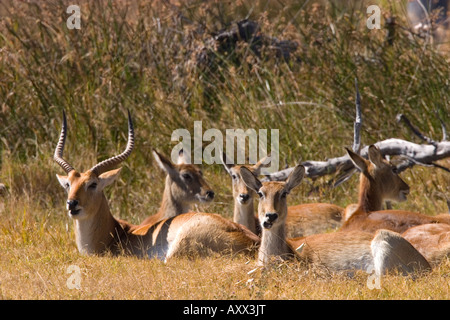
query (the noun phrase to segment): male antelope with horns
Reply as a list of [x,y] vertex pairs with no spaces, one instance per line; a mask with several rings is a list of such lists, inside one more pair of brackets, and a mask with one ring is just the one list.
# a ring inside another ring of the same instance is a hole
[[57,175],[58,180],[68,194],[66,205],[68,210],[69,217],[73,220],[77,247],[82,254],[102,254],[108,252],[115,254],[129,254],[141,257],[155,257],[165,260],[174,256],[183,256],[195,254],[203,255],[212,252],[226,253],[242,251],[251,252],[259,242],[259,238],[245,228],[215,214],[199,213],[189,213],[183,214],[157,222],[147,228],[145,234],[137,235],[131,232],[133,225],[113,217],[103,190],[117,178],[121,169],[113,169],[130,156],[134,146],[134,131],[130,113],[128,111],[128,141],[125,150],[120,154],[98,163],[86,172],[79,172],[63,158],[63,153],[67,130],[67,125],[65,113],[63,113],[63,123],[59,140],[55,150],[54,159],[66,172],[66,176]]

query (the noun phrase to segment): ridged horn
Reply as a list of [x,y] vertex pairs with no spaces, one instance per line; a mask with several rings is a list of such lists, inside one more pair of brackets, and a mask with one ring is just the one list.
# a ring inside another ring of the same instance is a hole
[[62,158],[67,132],[67,126],[66,115],[63,109],[63,122],[59,140],[55,150],[54,156],[54,160],[62,167],[67,174],[73,170],[75,170],[74,169],[67,161]]
[[99,163],[90,169],[92,172],[98,176],[107,171],[109,171],[128,158],[132,151],[134,146],[134,130],[130,112],[128,109],[128,140],[126,148],[122,153],[118,155],[105,160]]

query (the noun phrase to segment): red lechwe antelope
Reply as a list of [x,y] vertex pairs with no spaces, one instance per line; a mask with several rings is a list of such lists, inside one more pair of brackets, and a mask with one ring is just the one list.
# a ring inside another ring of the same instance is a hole
[[69,217],[73,220],[77,247],[80,252],[86,254],[101,254],[107,252],[115,254],[130,254],[142,257],[156,257],[162,259],[167,259],[174,256],[197,254],[201,255],[211,252],[232,252],[243,251],[250,252],[259,242],[259,238],[246,229],[218,215],[202,213],[192,213],[182,214],[159,222],[148,227],[144,235],[136,235],[131,233],[132,225],[124,221],[116,219],[112,216],[107,200],[103,192],[104,188],[112,183],[118,176],[121,169],[112,169],[121,163],[130,155],[134,145],[134,133],[130,113],[128,120],[128,142],[124,152],[99,163],[87,171],[82,173],[75,170],[63,157],[63,152],[66,136],[67,127],[65,114],[63,114],[63,124],[59,141],[55,150],[54,159],[64,170],[68,176],[57,175],[59,182],[68,193],[67,206]]
[[[288,207],[288,213],[286,221],[286,227],[287,237],[291,238],[321,233],[337,229],[341,226],[341,219],[345,209],[333,204],[319,203],[307,203]],[[242,224],[256,234],[261,234],[261,229],[259,223],[258,216],[255,215],[253,201],[255,193],[252,189],[248,188],[242,179],[240,173],[240,168],[245,167],[251,171],[257,177],[260,173],[261,169],[264,165],[266,158],[263,158],[254,165],[237,165],[227,164],[226,157],[224,153],[223,162],[224,167],[232,179],[232,188],[234,203],[234,210],[233,221]]]
[[[214,197],[214,193],[205,181],[201,170],[196,166],[192,164],[186,164],[183,150],[179,151],[178,163],[174,164],[168,159],[161,154],[154,150],[153,155],[159,167],[167,174],[165,184],[162,201],[159,209],[157,213],[146,218],[139,226],[148,226],[165,219],[172,218],[178,215],[189,212],[193,203],[211,202]],[[135,233],[141,232],[136,230]]]
[[446,257],[450,257],[450,225],[443,223],[436,223],[432,224],[426,224],[420,225],[410,228],[401,235],[407,240],[429,261],[431,265],[437,265]]
[[[276,181],[260,182],[246,166],[240,169],[241,176],[247,186],[256,192],[259,197],[258,213],[263,231],[259,251],[258,260],[261,265],[267,265],[273,257],[282,258],[288,258],[296,255],[305,262],[324,266],[333,271],[337,271],[361,269],[370,272],[375,271],[378,276],[392,269],[397,269],[404,274],[424,270],[429,270],[430,266],[424,257],[407,241],[398,234],[388,230],[380,230],[374,235],[360,231],[339,232],[314,235],[294,240],[286,239],[287,197],[290,191],[300,183],[305,171],[303,166],[298,164],[285,182]],[[296,252],[295,248],[301,247],[301,253]]]
[[444,214],[434,216],[430,216],[414,212],[399,210],[381,210],[383,200],[387,199],[400,202],[405,201],[410,188],[397,174],[395,166],[393,166],[384,158],[377,146],[371,145],[368,152],[369,161],[347,149],[347,153],[357,169],[361,172],[360,176],[359,197],[356,210],[347,219],[339,230],[361,230],[374,233],[377,229],[387,229],[401,233],[414,226],[419,225],[433,223],[450,223],[450,215]]

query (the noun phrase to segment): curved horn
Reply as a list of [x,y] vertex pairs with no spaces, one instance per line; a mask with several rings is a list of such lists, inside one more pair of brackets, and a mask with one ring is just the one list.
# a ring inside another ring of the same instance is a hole
[[99,163],[90,169],[94,173],[98,176],[104,172],[110,170],[126,159],[131,153],[133,149],[134,145],[134,134],[133,123],[132,123],[130,111],[128,109],[128,140],[126,148],[122,153],[118,155],[105,160]]
[[55,150],[54,156],[54,160],[62,167],[67,174],[73,170],[75,169],[67,162],[67,161],[62,158],[65,142],[67,131],[67,127],[66,116],[64,110],[63,111],[63,122],[59,140]]

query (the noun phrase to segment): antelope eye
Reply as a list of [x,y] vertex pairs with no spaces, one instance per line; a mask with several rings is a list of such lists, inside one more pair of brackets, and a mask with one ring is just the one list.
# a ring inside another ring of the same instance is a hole
[[233,174],[232,177],[233,180],[236,180],[237,179],[237,175]]
[[288,194],[289,193],[285,191],[281,193],[281,198],[286,198],[286,197]]
[[187,174],[188,173],[183,173],[185,174],[182,174],[183,179],[187,180],[191,180],[192,179],[191,175]]
[[397,174],[398,174],[398,170],[397,167],[392,167],[392,173]]
[[88,186],[88,190],[89,189],[93,190],[97,188],[97,183],[95,182],[93,183]]
[[258,191],[257,194],[261,199],[263,197],[263,193]]

